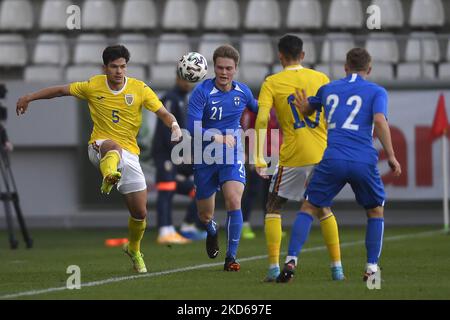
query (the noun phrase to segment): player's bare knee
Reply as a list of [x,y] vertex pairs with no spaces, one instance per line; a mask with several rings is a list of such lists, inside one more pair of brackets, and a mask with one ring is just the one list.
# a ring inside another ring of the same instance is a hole
[[227,211],[237,210],[241,208],[241,197],[238,195],[233,195],[228,197],[225,200],[225,206]]
[[281,197],[274,193],[270,193],[268,199],[266,206],[266,214],[276,214],[281,215],[281,210],[283,209],[284,205],[287,201],[287,199]]
[[317,210],[318,212],[320,208],[317,207],[312,204],[307,200],[304,200],[301,206],[301,207],[300,211],[313,215],[317,216]]
[[204,224],[206,224],[210,222],[213,218],[213,213],[208,211],[209,212],[203,212],[199,211],[198,214],[199,220]]
[[136,210],[130,214],[132,215],[131,216],[136,219],[142,220],[146,219],[147,215],[147,210],[145,209],[138,209],[140,210]]
[[331,211],[330,207],[325,207],[321,208],[320,207],[317,211],[316,209],[316,215],[319,220],[325,219],[331,215],[332,215],[332,211]]
[[108,152],[114,150],[118,152],[119,152],[120,156],[122,153],[122,149],[119,144],[112,140],[106,140],[101,144],[100,149],[100,153],[102,156],[102,157]]
[[368,219],[369,218],[383,218],[384,216],[384,207],[380,206],[370,209],[367,209],[366,211]]

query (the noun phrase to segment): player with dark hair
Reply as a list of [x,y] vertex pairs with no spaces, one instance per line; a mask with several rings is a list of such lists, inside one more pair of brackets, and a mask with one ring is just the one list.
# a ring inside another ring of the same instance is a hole
[[297,263],[297,258],[308,236],[312,221],[312,216],[320,210],[329,211],[333,199],[347,183],[349,183],[359,204],[366,209],[368,220],[366,230],[366,238],[367,262],[363,279],[365,280],[378,271],[378,262],[381,252],[384,227],[384,213],[385,196],[384,187],[377,167],[378,153],[373,144],[373,130],[379,139],[387,156],[389,165],[396,176],[401,175],[401,167],[395,156],[387,118],[388,95],[384,88],[365,79],[371,73],[371,56],[364,48],[354,48],[348,52],[345,65],[346,77],[323,86],[319,90],[316,95],[308,98],[305,90],[296,93],[295,105],[305,117],[324,109],[328,127],[328,144],[321,162],[315,169],[304,195],[305,199],[295,222],[284,267],[276,281],[287,282],[292,279]]
[[46,88],[19,98],[16,109],[17,115],[24,114],[27,110],[30,102],[42,99],[48,99],[64,96],[73,96],[87,101],[93,124],[93,130],[89,141],[88,152],[90,161],[101,170],[103,178],[101,189],[102,193],[109,194],[114,185],[123,196],[130,213],[128,224],[129,232],[129,243],[125,245],[124,249],[131,259],[135,270],[140,273],[147,272],[143,257],[140,251],[140,244],[146,228],[147,204],[147,189],[144,175],[139,162],[139,148],[136,141],[136,137],[142,121],[142,106],[153,112],[172,130],[173,140],[178,141],[181,137],[181,131],[176,119],[172,114],[167,111],[152,89],[143,82],[133,78],[126,77],[127,65],[131,55],[125,46],[115,45],[106,48],[102,54],[104,75],[95,75],[87,81],[79,82]]
[[[255,128],[256,132],[257,150],[256,165],[258,173],[267,179],[269,175],[263,153],[264,140],[265,134],[260,134],[261,129],[266,131],[270,110],[274,106],[279,124],[283,134],[283,142],[280,152],[278,168],[272,177],[265,219],[265,231],[269,262],[269,270],[265,280],[269,282],[275,281],[280,272],[279,261],[282,233],[281,212],[287,200],[301,201],[304,188],[315,166],[321,159],[326,146],[326,128],[323,114],[319,111],[306,117],[300,116],[299,112],[293,103],[295,91],[300,88],[305,89],[310,95],[315,94],[320,87],[330,81],[325,74],[303,67],[301,63],[304,57],[303,42],[299,37],[292,35],[285,35],[278,42],[279,58],[284,70],[274,75],[267,77],[262,86],[258,100],[259,110]],[[319,220],[322,232],[331,260],[331,272],[333,280],[344,280],[344,275],[341,260],[337,222],[331,211],[319,210],[315,213]]]

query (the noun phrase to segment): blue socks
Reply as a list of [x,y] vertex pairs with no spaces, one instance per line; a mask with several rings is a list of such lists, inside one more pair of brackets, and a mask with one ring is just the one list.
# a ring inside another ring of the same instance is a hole
[[382,241],[384,230],[384,218],[368,218],[368,221],[366,229],[366,241],[367,259],[367,263],[373,264],[377,264],[381,253],[382,245]]
[[243,222],[243,218],[241,209],[230,211],[227,212],[228,215],[227,218],[226,227],[227,231],[228,243],[226,257],[231,257],[236,258],[238,248],[240,239]]
[[207,232],[209,235],[214,236],[217,232],[217,225],[215,221],[213,220],[212,220],[207,224],[205,225]]
[[313,217],[308,214],[303,212],[299,212],[292,227],[292,232],[289,244],[288,252],[288,256],[293,256],[297,257],[308,237],[311,227],[313,221]]

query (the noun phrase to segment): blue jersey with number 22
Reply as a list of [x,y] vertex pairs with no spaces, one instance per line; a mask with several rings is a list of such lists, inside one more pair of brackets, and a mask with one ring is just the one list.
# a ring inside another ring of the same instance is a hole
[[361,162],[376,165],[378,158],[378,154],[373,145],[373,118],[376,113],[383,113],[387,118],[387,104],[388,100],[386,90],[380,86],[372,82],[366,80],[355,73],[349,75],[345,78],[331,82],[321,87],[318,91],[315,97],[309,97],[308,100],[310,104],[314,109],[319,110],[324,107],[325,113],[325,117],[328,127],[328,144],[324,154],[323,159],[337,159]]

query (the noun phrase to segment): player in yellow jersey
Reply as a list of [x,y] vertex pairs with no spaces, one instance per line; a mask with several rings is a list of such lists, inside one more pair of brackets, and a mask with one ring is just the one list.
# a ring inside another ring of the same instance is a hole
[[73,96],[87,101],[91,117],[94,125],[88,148],[89,159],[101,171],[103,178],[100,192],[108,194],[116,183],[118,191],[123,195],[130,214],[128,223],[129,233],[129,243],[125,245],[124,250],[132,260],[134,269],[139,273],[143,273],[147,271],[140,248],[140,243],[145,232],[147,211],[146,207],[147,195],[145,178],[139,163],[139,149],[136,139],[142,118],[142,107],[154,112],[163,122],[167,126],[171,128],[173,141],[181,140],[181,131],[175,117],[167,111],[152,89],[143,82],[133,78],[126,77],[127,64],[130,57],[129,51],[122,45],[106,47],[102,54],[104,75],[97,75],[84,82],[75,82],[70,84],[46,88],[19,98],[16,110],[18,115],[25,113],[31,101],[42,99],[48,99],[64,96]]
[[[325,74],[304,67],[300,64],[304,57],[303,42],[298,36],[286,35],[280,39],[278,44],[279,58],[284,70],[274,75],[267,77],[261,88],[258,103],[259,109],[255,126],[257,147],[256,162],[257,172],[264,178],[269,179],[269,174],[263,152],[264,141],[270,110],[274,106],[279,124],[283,134],[283,143],[280,150],[278,167],[272,178],[267,205],[265,220],[265,228],[266,240],[269,258],[269,270],[265,281],[275,281],[280,273],[279,262],[282,229],[281,224],[281,211],[287,200],[302,201],[304,189],[316,163],[320,162],[327,144],[327,135],[323,112],[317,112],[309,117],[303,117],[294,104],[296,88],[305,90],[308,95],[314,95],[321,86],[329,82],[328,78]],[[333,280],[343,280],[344,276],[341,263],[338,230],[334,215],[321,210],[318,216],[325,241],[330,255],[332,276]],[[296,238],[298,228],[303,227],[302,220],[312,218],[299,212],[292,228],[291,241],[303,241]],[[289,256],[289,261],[296,258]]]

